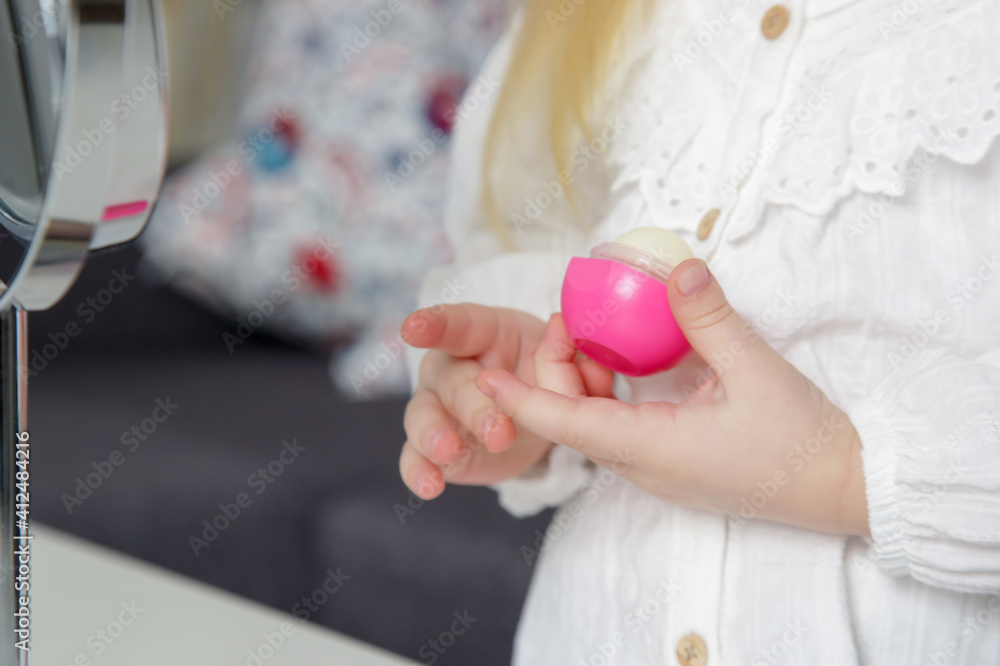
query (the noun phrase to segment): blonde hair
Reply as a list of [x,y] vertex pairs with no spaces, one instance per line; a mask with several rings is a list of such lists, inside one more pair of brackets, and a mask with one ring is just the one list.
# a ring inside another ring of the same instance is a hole
[[[638,15],[637,9],[650,0],[525,0],[521,27],[514,44],[508,69],[492,116],[483,151],[482,164],[481,209],[507,248],[516,247],[507,222],[500,210],[499,200],[509,193],[514,155],[500,153],[503,147],[515,153],[516,137],[525,128],[523,111],[530,108],[534,114],[528,121],[548,121],[547,133],[557,177],[570,169],[573,152],[581,137],[589,139],[589,122],[602,111],[604,86],[607,82],[613,59],[618,53],[630,19]],[[565,199],[576,219],[582,222],[571,187],[565,186]]]

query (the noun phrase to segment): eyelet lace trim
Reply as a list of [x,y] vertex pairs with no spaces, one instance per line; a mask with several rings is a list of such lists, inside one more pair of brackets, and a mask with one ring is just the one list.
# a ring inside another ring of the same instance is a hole
[[[946,18],[893,48],[842,55],[826,62],[802,79],[802,90],[825,85],[832,91],[832,100],[794,133],[769,170],[760,200],[794,205],[814,215],[827,215],[840,199],[854,190],[899,196],[920,179],[929,164],[942,155],[960,164],[972,164],[983,158],[1000,132],[1000,43],[995,34],[1000,21],[1000,3],[983,3],[957,17]],[[844,115],[844,102],[850,111]]]
[[[851,35],[842,47],[832,48],[798,77],[796,104],[816,89],[829,93],[829,100],[793,129],[764,168],[760,189],[754,191],[755,209],[729,231],[735,236],[750,230],[767,203],[793,205],[817,217],[827,215],[841,199],[854,191],[899,196],[920,179],[927,166],[941,156],[964,165],[982,160],[1000,132],[1000,41],[995,33],[1000,21],[1000,2],[990,1],[970,5],[952,0],[938,3],[924,2],[919,12],[894,23],[890,4],[875,16],[867,14],[867,33],[851,25],[827,40],[831,43]],[[707,135],[704,127],[725,127],[731,119],[717,116],[734,107],[738,72],[712,71],[712,77],[670,76],[671,86],[662,85],[663,67],[676,72],[671,49],[651,49],[644,60],[643,70],[621,98],[618,111],[630,119],[630,130],[609,153],[609,164],[616,174],[612,190],[621,198],[636,192],[655,219],[695,221],[720,202],[720,166],[705,162],[712,143],[726,139]],[[694,239],[694,223],[676,229]],[[707,50],[698,65],[712,67]],[[828,44],[803,44],[802,48],[827,49]]]

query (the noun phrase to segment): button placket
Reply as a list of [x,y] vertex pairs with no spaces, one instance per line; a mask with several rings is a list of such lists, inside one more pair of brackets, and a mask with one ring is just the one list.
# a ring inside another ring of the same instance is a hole
[[751,56],[755,60],[748,73],[755,84],[744,88],[729,136],[745,139],[732,141],[728,146],[718,176],[718,199],[716,205],[720,211],[714,220],[708,219],[713,210],[707,211],[698,226],[699,239],[704,232],[707,239],[713,239],[711,250],[716,248],[724,230],[735,217],[747,214],[742,210],[745,199],[742,195],[749,180],[772,159],[777,140],[767,131],[769,118],[781,104],[787,70],[790,65],[790,57],[800,31],[802,11],[800,0],[795,0],[785,4],[773,5],[762,14],[757,43]]

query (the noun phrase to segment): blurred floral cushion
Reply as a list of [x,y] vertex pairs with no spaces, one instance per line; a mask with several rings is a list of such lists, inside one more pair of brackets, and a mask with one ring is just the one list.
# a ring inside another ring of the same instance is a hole
[[333,350],[333,381],[346,395],[361,399],[409,391],[398,333],[401,320],[412,310],[419,283],[429,267],[451,260],[442,228],[450,130],[463,92],[506,22],[505,0],[271,0],[265,3],[245,84],[245,98],[230,141],[172,176],[142,242],[145,265],[180,289],[233,321],[219,348],[235,354],[249,337],[262,330],[305,344]]

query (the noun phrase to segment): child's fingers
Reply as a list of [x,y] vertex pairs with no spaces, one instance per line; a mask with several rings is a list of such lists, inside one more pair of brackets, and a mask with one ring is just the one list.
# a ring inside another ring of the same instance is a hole
[[443,409],[483,444],[489,452],[498,452],[507,449],[516,439],[516,430],[512,420],[475,388],[475,379],[483,366],[472,360],[460,359],[442,353],[426,357],[421,369],[422,385],[437,397]]
[[429,500],[437,497],[444,491],[445,483],[442,472],[418,451],[408,440],[403,446],[399,461],[400,474],[404,482],[409,489],[422,499]]
[[577,350],[573,346],[566,330],[560,312],[551,316],[544,335],[535,352],[534,357],[536,384],[542,388],[572,397],[582,397],[587,395],[586,387],[579,368],[575,362]]
[[[646,434],[639,410],[635,407],[619,401],[593,397],[573,398],[545,389],[530,386],[509,373],[498,369],[487,369],[479,374],[477,386],[518,423],[547,440],[579,450],[589,457],[613,460],[621,454],[620,448],[623,440],[643,441]],[[669,433],[660,432],[661,436],[668,437]]]
[[594,397],[615,398],[613,388],[615,376],[613,372],[588,357],[580,351],[576,357],[575,361],[584,383],[587,395]]
[[470,303],[461,303],[453,305],[442,305],[418,310],[410,314],[401,326],[401,334],[405,342],[415,347],[437,349],[454,356],[469,358],[478,356],[493,348],[501,332],[502,320],[498,309]]
[[457,422],[441,403],[440,399],[430,390],[420,387],[415,392],[408,404],[404,413],[403,423],[408,440],[421,455],[436,464],[445,464],[457,458],[462,448],[462,441],[457,431]]

